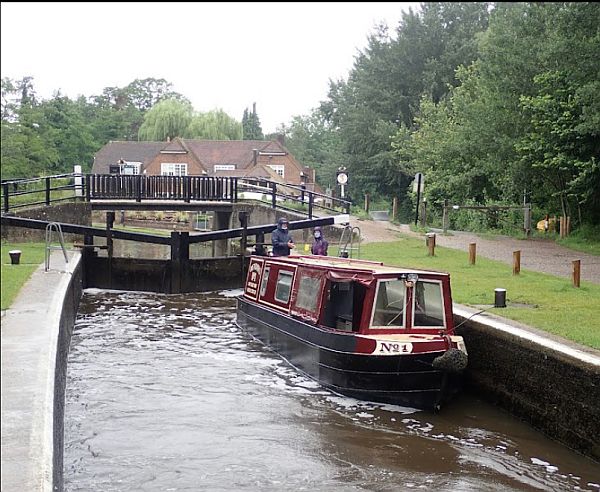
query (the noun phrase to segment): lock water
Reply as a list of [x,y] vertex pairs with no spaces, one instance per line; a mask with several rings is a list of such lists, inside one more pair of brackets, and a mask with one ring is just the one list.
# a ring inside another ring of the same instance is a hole
[[462,395],[438,415],[401,407],[371,404],[332,394],[301,374],[235,325],[235,295],[242,291],[178,295],[86,290],[80,305],[68,359],[65,418],[64,483],[65,491],[222,491],[236,490],[387,491],[410,490],[462,491],[583,490],[600,491],[600,465],[551,440],[524,423],[472,395]]

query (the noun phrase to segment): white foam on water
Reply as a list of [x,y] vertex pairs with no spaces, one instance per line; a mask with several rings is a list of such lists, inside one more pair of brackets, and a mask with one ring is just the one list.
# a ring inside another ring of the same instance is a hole
[[558,467],[554,466],[547,462],[534,457],[532,458],[531,459],[532,463],[538,465],[543,466],[545,467],[547,472],[552,473],[558,471]]
[[238,288],[236,289],[232,289],[219,291],[218,294],[219,295],[230,298],[232,297],[236,297],[240,295],[244,292],[242,288]]

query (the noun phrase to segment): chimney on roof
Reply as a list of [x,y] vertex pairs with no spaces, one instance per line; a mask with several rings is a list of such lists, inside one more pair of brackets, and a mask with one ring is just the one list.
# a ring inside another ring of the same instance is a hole
[[257,166],[258,152],[259,152],[258,149],[253,149],[253,165],[256,166]]
[[285,144],[285,135],[283,134],[277,134],[276,139],[278,143],[282,146],[286,145]]

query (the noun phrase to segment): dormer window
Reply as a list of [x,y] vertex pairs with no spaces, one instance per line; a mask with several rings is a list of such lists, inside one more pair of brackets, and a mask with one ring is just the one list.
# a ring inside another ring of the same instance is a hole
[[214,172],[220,171],[224,171],[235,170],[235,168],[236,168],[234,164],[215,164],[214,167]]
[[269,167],[275,171],[280,177],[284,178],[285,170],[285,166],[283,165],[268,165],[268,167]]

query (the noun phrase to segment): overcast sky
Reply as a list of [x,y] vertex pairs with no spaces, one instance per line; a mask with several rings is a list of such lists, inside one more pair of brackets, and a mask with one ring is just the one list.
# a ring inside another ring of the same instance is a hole
[[173,84],[173,89],[189,99],[197,112],[220,108],[240,122],[245,108],[251,109],[254,101],[264,134],[274,132],[281,123],[288,124],[295,115],[307,114],[326,97],[329,79],[346,78],[358,51],[367,46],[367,36],[378,22],[385,22],[394,34],[403,10],[418,10],[419,2],[344,2],[216,3],[208,2],[186,3],[60,3],[1,2],[1,76],[13,79],[31,76],[38,96],[47,100],[58,90],[69,97],[98,95],[107,86],[123,87],[137,78],[163,78]]

